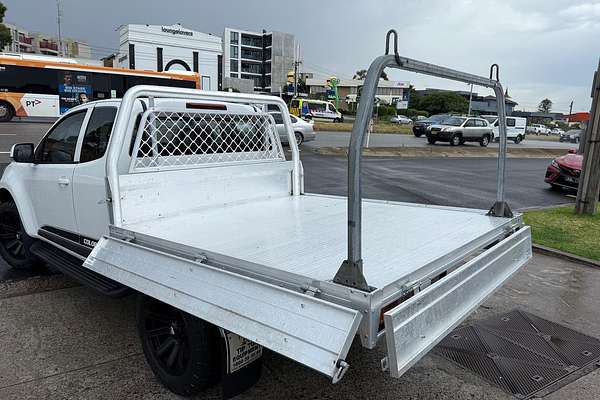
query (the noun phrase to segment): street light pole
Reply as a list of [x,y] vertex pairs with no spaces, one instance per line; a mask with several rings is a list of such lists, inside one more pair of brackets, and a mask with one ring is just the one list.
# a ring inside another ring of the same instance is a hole
[[59,51],[59,56],[64,56],[63,51],[62,43],[61,28],[61,16],[62,16],[60,0],[56,0],[57,8],[57,19],[58,31]]

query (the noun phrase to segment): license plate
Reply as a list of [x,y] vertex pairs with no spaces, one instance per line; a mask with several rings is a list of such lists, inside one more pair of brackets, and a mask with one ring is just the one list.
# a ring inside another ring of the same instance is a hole
[[578,178],[570,177],[566,176],[565,178],[564,176],[565,181],[572,183],[578,183],[579,179]]

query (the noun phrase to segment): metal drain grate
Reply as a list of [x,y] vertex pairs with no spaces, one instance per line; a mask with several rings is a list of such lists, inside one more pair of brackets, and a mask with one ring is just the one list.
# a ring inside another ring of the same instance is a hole
[[458,328],[440,342],[434,350],[435,353],[468,369],[473,371],[485,379],[521,399],[526,399],[544,391],[553,391],[600,366],[600,340],[594,338],[520,310],[515,310],[468,326]]

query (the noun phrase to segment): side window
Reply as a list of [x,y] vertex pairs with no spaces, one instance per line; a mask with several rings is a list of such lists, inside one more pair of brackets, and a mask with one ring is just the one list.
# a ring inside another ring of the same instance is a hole
[[298,120],[295,116],[291,115],[290,116],[290,117],[292,124],[299,122],[298,121]]
[[464,126],[467,127],[474,127],[475,125],[475,121],[476,120],[471,119],[467,120],[467,121]]
[[488,125],[482,120],[475,120],[475,125],[478,127],[484,127]]
[[507,127],[515,127],[516,125],[516,120],[513,118],[507,118]]
[[273,117],[276,124],[281,124],[285,123],[283,121],[282,114],[280,113],[271,113],[271,114]]
[[87,110],[83,110],[70,115],[60,121],[49,133],[42,141],[37,148],[35,156],[35,162],[41,163],[65,164],[74,162],[75,151],[78,138]]
[[95,160],[101,158],[104,154],[106,150],[117,111],[117,107],[95,107],[88,124],[83,140],[80,159],[80,162],[86,162]]

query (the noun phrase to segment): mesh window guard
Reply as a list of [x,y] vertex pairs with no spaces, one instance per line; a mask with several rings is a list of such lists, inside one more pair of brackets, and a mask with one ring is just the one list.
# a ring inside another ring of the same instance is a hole
[[196,112],[151,110],[145,112],[136,135],[130,171],[139,172],[155,170],[193,168],[218,164],[225,164],[276,161],[283,161],[285,158],[274,120],[268,113]]

